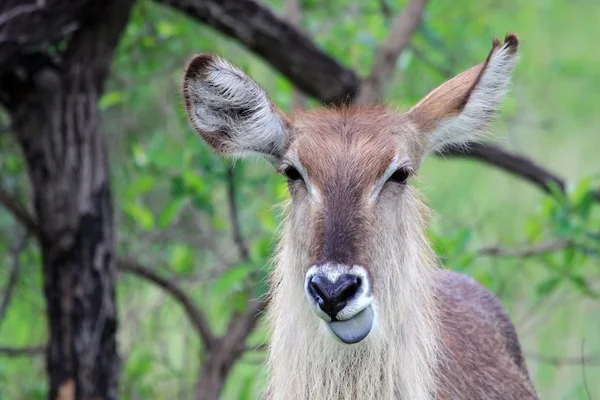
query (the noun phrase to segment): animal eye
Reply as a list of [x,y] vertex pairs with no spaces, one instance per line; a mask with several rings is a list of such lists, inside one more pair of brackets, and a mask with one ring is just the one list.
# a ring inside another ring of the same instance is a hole
[[302,179],[301,175],[297,169],[291,166],[287,166],[283,171],[283,173],[287,178],[290,181],[296,181]]
[[402,167],[397,170],[392,174],[388,180],[389,182],[393,182],[401,184],[406,184],[407,179],[409,178],[411,174],[411,170],[408,168]]

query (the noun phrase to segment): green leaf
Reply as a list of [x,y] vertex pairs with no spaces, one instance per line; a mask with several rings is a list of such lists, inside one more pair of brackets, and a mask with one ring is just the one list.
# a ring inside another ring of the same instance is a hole
[[244,280],[248,277],[252,269],[251,265],[244,263],[230,268],[223,273],[214,283],[212,286],[212,289],[216,294],[221,295],[229,293],[236,285],[239,288],[243,284]]
[[541,283],[537,286],[537,294],[540,296],[547,296],[557,289],[558,285],[561,283],[561,279],[557,277],[553,277],[551,278],[546,280]]
[[171,265],[176,272],[183,275],[188,275],[192,273],[194,269],[194,253],[190,247],[184,244],[178,243],[172,246],[170,257],[170,261]]
[[595,197],[593,192],[588,191],[583,195],[582,195],[579,201],[575,205],[575,209],[577,213],[585,222],[590,216],[592,208],[595,204]]
[[538,218],[532,217],[527,220],[525,227],[525,231],[526,237],[530,240],[528,241],[534,242],[538,241],[541,236],[542,230],[542,223]]
[[264,268],[259,268],[255,273],[256,277],[255,282],[253,293],[255,298],[260,298],[268,293],[269,289],[269,279],[268,281],[269,272]]
[[234,293],[233,294],[230,299],[230,305],[233,311],[236,312],[242,312],[246,311],[248,304],[248,299],[246,295],[243,291],[238,291]]
[[473,234],[471,229],[466,228],[458,231],[455,241],[454,255],[459,255],[463,253],[466,249],[472,238]]
[[99,108],[103,111],[111,107],[122,103],[124,99],[123,92],[119,91],[109,91],[102,96],[99,101]]
[[212,204],[211,199],[209,196],[202,194],[197,194],[192,197],[192,201],[195,207],[210,214],[214,214],[214,209]]
[[180,176],[176,176],[171,179],[171,195],[174,197],[181,197],[186,195],[187,193],[186,187],[182,177]]
[[587,281],[583,276],[577,275],[570,275],[569,278],[572,283],[583,293],[591,297],[597,297],[598,295],[590,286]]
[[185,184],[186,189],[190,192],[201,194],[205,194],[207,191],[207,186],[203,179],[197,174],[191,171],[184,171],[182,175],[183,180]]
[[243,379],[241,383],[238,387],[239,391],[239,400],[254,400],[256,396],[252,393],[252,386],[255,379],[255,376],[251,375],[248,375]]
[[472,252],[468,253],[465,253],[461,256],[458,259],[454,264],[458,266],[459,270],[463,271],[470,267],[472,265],[476,258],[476,253]]
[[131,183],[127,188],[124,194],[124,198],[132,200],[138,197],[147,193],[155,187],[156,183],[156,178],[154,175],[147,173],[143,173],[139,175]]
[[153,367],[155,364],[155,359],[152,353],[145,351],[140,352],[134,352],[132,356],[129,357],[127,364],[127,369],[126,374],[128,378],[134,381],[139,381],[151,372]]
[[591,184],[591,178],[587,177],[580,180],[572,195],[571,194],[571,198],[574,203],[578,203],[581,202],[584,197],[590,192]]
[[266,236],[255,241],[252,245],[251,250],[251,258],[254,260],[259,260],[263,261],[268,259],[271,257],[272,245],[272,237]]
[[565,249],[564,254],[564,262],[563,262],[565,270],[569,270],[572,266],[575,258],[577,254],[577,250],[573,247],[569,247]]
[[134,144],[132,148],[132,151],[135,164],[139,167],[142,168],[148,165],[148,156],[144,148],[139,144]]
[[175,218],[180,212],[183,206],[186,204],[187,200],[186,198],[176,198],[171,200],[167,206],[163,209],[158,218],[158,224],[159,228],[163,229],[169,226]]
[[550,193],[556,201],[560,204],[564,206],[566,206],[569,204],[569,200],[566,195],[557,182],[553,181],[548,181],[547,184],[550,191]]
[[154,225],[154,217],[151,211],[147,207],[142,204],[134,202],[130,202],[124,206],[124,212],[131,218],[144,230],[151,230]]
[[172,24],[164,20],[160,20],[156,27],[158,32],[160,36],[164,38],[168,38],[172,36],[176,33],[176,27]]

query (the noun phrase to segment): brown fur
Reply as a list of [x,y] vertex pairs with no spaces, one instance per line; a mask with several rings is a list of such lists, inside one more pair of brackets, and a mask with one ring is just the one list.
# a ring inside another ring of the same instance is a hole
[[401,148],[401,136],[393,127],[402,126],[397,115],[384,107],[326,109],[301,113],[294,116],[293,124],[295,128],[292,135],[289,152],[297,154],[300,161],[310,176],[315,178],[311,180],[323,198],[323,205],[313,214],[314,244],[312,254],[314,264],[329,262],[336,262],[350,265],[354,264],[369,265],[368,256],[364,250],[364,237],[369,235],[368,227],[373,225],[365,199],[378,178],[382,175],[398,151],[409,154]]
[[438,273],[436,285],[436,296],[442,329],[442,355],[438,375],[439,379],[437,400],[463,399],[516,400],[537,398],[527,371],[516,332],[507,313],[492,294],[471,278],[455,272],[443,270]]

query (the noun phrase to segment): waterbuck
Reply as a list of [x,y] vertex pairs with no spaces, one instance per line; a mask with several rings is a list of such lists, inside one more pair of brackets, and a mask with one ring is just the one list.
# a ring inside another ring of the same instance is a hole
[[269,160],[287,179],[291,196],[272,275],[269,317],[272,333],[268,363],[271,375],[266,395],[267,400],[508,399],[537,399],[514,327],[496,298],[471,278],[439,267],[426,235],[427,209],[409,182],[428,153],[476,139],[491,120],[507,89],[517,56],[518,38],[508,33],[503,44],[495,39],[487,60],[446,82],[405,113],[383,106],[338,108],[304,111],[287,118],[270,101],[264,91],[241,71],[214,55],[195,55],[184,74],[183,94],[190,123],[207,143],[222,154],[237,157],[257,154]]

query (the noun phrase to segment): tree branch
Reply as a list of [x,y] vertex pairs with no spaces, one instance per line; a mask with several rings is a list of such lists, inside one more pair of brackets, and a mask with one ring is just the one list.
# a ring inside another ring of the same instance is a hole
[[[466,146],[457,146],[444,150],[442,156],[445,157],[461,157],[474,158],[499,168],[531,183],[537,186],[545,192],[551,193],[551,184],[556,185],[561,191],[565,192],[566,188],[566,183],[563,179],[541,166],[526,157],[510,153],[495,145],[482,143],[470,143]],[[596,201],[600,202],[600,190],[595,190],[594,194]]]
[[411,0],[399,16],[395,20],[389,33],[387,41],[380,47],[375,56],[375,61],[370,76],[362,83],[358,97],[356,101],[359,104],[372,104],[380,101],[383,94],[385,85],[393,75],[397,60],[410,43],[410,40],[413,34],[420,25],[427,0]]
[[167,292],[177,300],[182,305],[192,324],[209,350],[214,347],[217,339],[213,333],[207,320],[204,315],[187,294],[176,284],[170,280],[162,277],[154,271],[139,264],[137,261],[122,257],[118,257],[117,262],[117,267],[122,271],[133,274],[137,276],[148,280],[155,284]]
[[41,346],[29,347],[14,347],[0,346],[0,356],[12,357],[31,356],[36,356],[43,355],[46,350],[46,345],[39,345]]
[[235,175],[234,166],[228,168],[227,177],[227,189],[229,209],[233,233],[234,240],[237,246],[241,258],[244,262],[248,262],[250,259],[250,253],[242,235],[239,219],[239,215],[236,200]]
[[38,0],[33,4],[26,4],[17,6],[1,14],[0,15],[0,26],[8,22],[13,19],[25,14],[28,14],[33,12],[42,10],[45,6],[45,0]]
[[[285,17],[290,24],[297,29],[301,29],[303,17],[302,13],[302,9],[301,5],[300,0],[285,0]],[[292,91],[292,109],[302,109],[306,104],[306,96],[302,92],[295,88]]]
[[549,364],[557,366],[568,365],[580,365],[585,364],[589,366],[600,366],[600,356],[596,355],[584,355],[576,357],[563,357],[547,356],[539,354],[533,353],[526,353],[525,356],[530,359],[537,362],[542,363]]
[[4,292],[4,296],[0,305],[0,326],[2,323],[9,305],[11,301],[13,292],[17,282],[20,270],[20,261],[19,259],[20,255],[27,245],[27,240],[30,234],[25,233],[18,241],[14,247],[11,251],[13,260],[13,264],[10,273],[8,282]]
[[538,244],[534,246],[520,249],[508,249],[498,246],[489,246],[479,249],[476,253],[480,255],[507,257],[514,257],[525,258],[562,250],[576,246],[573,241],[565,239],[557,239],[554,240]]
[[302,91],[317,98],[326,103],[344,103],[353,99],[361,82],[354,72],[344,67],[316,46],[308,36],[272,13],[269,9],[251,0],[155,0],[158,2],[176,9],[196,19],[237,40],[269,63],[292,81]]
[[15,197],[4,189],[5,188],[0,187],[0,202],[6,209],[10,211],[15,219],[20,223],[33,235],[37,237],[39,236],[39,230],[37,224],[31,214],[20,203]]

